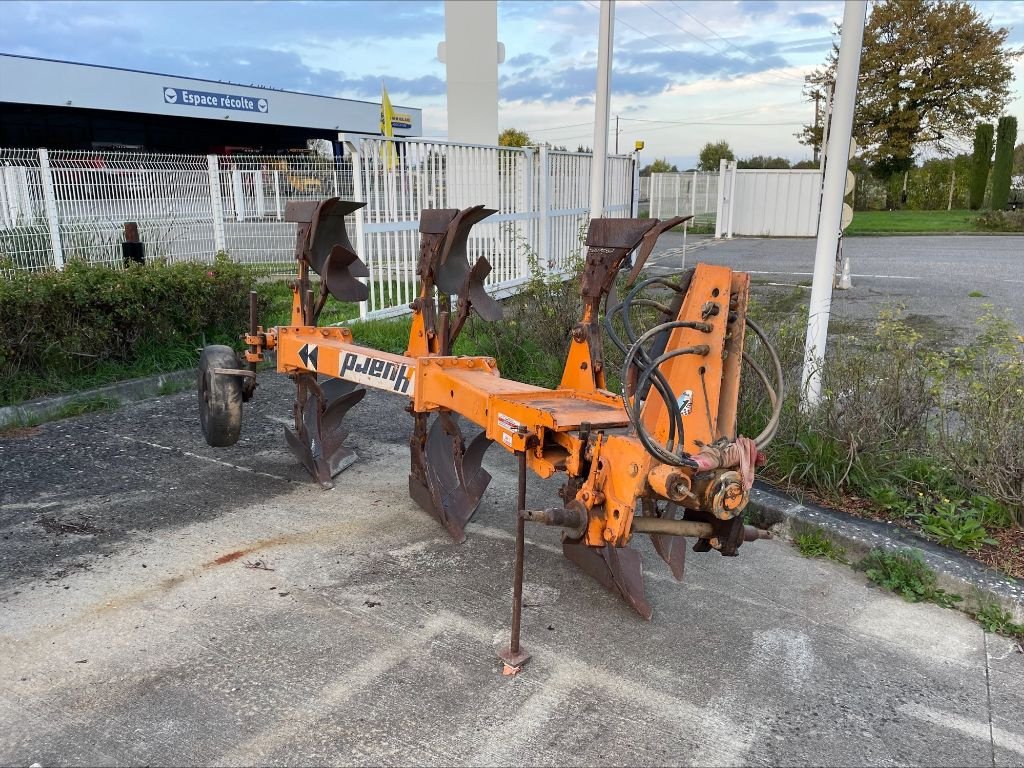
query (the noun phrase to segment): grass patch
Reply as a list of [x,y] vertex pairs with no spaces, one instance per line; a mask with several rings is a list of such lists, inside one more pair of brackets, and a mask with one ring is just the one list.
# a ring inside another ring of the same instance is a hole
[[983,292],[976,290],[971,290],[967,295],[968,297],[973,298],[984,298],[987,296]]
[[160,383],[157,392],[158,395],[163,396],[172,395],[190,388],[192,384],[179,380],[166,379]]
[[811,531],[795,536],[794,543],[801,555],[808,558],[816,558],[827,559],[842,563],[847,563],[845,549],[833,542],[818,531]]
[[882,587],[899,595],[909,602],[931,602],[944,607],[952,607],[963,598],[946,592],[937,586],[937,579],[935,574],[925,563],[919,552],[907,549],[892,552],[877,548],[870,551],[866,557],[857,564],[857,568],[863,571],[869,580]]
[[7,434],[24,429],[38,426],[45,423],[76,417],[95,412],[114,410],[121,406],[121,401],[114,397],[102,396],[97,396],[68,402],[49,414],[41,414],[18,420],[0,429],[0,434]]
[[[350,326],[353,333],[355,343],[364,346],[373,348],[381,351],[400,355],[405,353],[408,345],[411,323],[411,316],[406,316],[393,319],[378,319],[361,321]],[[458,354],[470,354],[467,352],[458,352]]]
[[979,231],[976,221],[978,213],[968,210],[940,211],[896,210],[892,211],[856,211],[845,235],[922,234],[967,233]]

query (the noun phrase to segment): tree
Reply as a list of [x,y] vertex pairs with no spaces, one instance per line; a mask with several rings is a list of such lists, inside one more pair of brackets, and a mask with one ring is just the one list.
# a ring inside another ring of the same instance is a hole
[[580,144],[577,148],[576,152],[581,153],[588,153],[592,154],[593,151],[591,147]]
[[1006,208],[1009,197],[1013,158],[1013,150],[1017,134],[1017,118],[1010,116],[1005,116],[999,119],[992,175],[991,209],[1000,210]]
[[533,145],[534,143],[526,132],[513,128],[507,128],[500,133],[498,139],[499,146],[514,147],[524,147]]
[[1013,176],[1024,175],[1024,142],[1023,142],[1014,148],[1013,159]]
[[[881,0],[873,5],[865,28],[854,123],[854,136],[865,150],[874,174],[883,180],[911,169],[916,151],[929,145],[941,154],[951,154],[955,138],[967,137],[978,120],[1000,115],[1011,95],[1012,62],[1022,52],[1005,47],[1008,29],[992,27],[970,3],[960,0]],[[809,90],[821,89],[834,80],[839,47],[835,42],[824,67],[807,77]],[[803,143],[814,145],[814,128],[809,125],[801,136]]]
[[792,165],[793,169],[803,170],[818,169],[820,164],[812,160],[802,160]]
[[789,169],[792,167],[791,163],[788,159],[781,157],[777,157],[759,155],[748,158],[737,160],[737,168],[742,169]]
[[715,171],[719,170],[720,164],[720,160],[724,159],[732,161],[735,157],[734,153],[725,140],[721,140],[714,143],[709,142],[704,145],[700,151],[699,156],[699,164],[698,166],[701,171]]
[[974,150],[972,158],[971,181],[969,192],[969,207],[973,210],[979,209],[983,205],[993,148],[994,126],[988,122],[977,125],[974,142]]
[[643,177],[649,176],[653,173],[659,173],[678,172],[678,167],[674,164],[669,164],[666,158],[661,158],[653,160],[653,162],[641,168],[638,174]]

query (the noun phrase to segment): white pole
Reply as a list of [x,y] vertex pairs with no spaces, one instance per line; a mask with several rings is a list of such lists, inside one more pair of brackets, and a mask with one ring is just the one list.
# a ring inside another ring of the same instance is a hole
[[736,161],[727,161],[730,172],[729,179],[728,218],[728,223],[726,239],[733,239],[734,218],[736,189],[736,179],[737,165]]
[[41,184],[43,195],[44,208],[47,220],[50,239],[51,252],[55,269],[60,270],[64,269],[64,262],[59,221],[59,216],[52,169],[49,161],[48,150],[40,147],[38,151]]
[[717,192],[716,214],[715,239],[721,239],[724,228],[725,198],[727,187],[726,178],[727,160],[720,158],[719,177]]
[[604,214],[605,181],[607,161],[607,143],[609,127],[609,108],[614,16],[614,0],[600,0],[600,24],[597,80],[595,102],[595,119],[590,200],[590,218],[601,218]]
[[848,162],[866,11],[866,0],[846,0],[843,19],[832,114],[826,152],[828,159],[825,170],[806,338],[803,374],[803,403],[809,407],[817,406],[821,395],[821,370],[825,355],[835,262],[838,244]]

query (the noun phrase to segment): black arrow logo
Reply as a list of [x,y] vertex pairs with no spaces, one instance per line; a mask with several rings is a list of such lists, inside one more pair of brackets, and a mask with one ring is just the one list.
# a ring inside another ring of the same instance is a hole
[[299,350],[299,356],[306,368],[313,370],[317,370],[318,346],[314,345],[306,344]]

